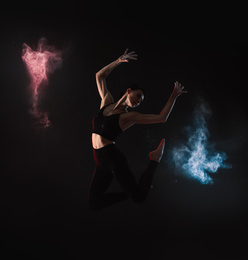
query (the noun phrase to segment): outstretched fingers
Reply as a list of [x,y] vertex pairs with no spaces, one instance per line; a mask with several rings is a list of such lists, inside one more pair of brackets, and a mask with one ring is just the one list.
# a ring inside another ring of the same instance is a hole
[[123,56],[127,54],[128,50],[128,48],[127,48],[124,53]]
[[182,84],[177,81],[176,80],[174,90],[178,97],[180,94],[185,94],[189,92],[187,91],[182,90],[184,89],[184,85],[183,87]]
[[137,60],[138,55],[133,51],[133,52],[128,53],[128,58],[133,60]]
[[137,60],[137,56],[139,56],[134,52],[136,51],[129,52],[128,54],[128,48],[127,48],[124,53],[121,57],[121,61],[124,62],[128,62],[130,60]]

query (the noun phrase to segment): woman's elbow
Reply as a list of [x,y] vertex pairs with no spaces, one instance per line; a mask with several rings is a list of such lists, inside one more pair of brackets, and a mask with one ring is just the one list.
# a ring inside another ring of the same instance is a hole
[[95,74],[96,78],[96,79],[101,80],[101,79],[105,79],[106,76],[100,71],[99,71]]
[[167,121],[167,117],[162,117],[164,116],[160,115],[159,114],[158,123],[165,123]]
[[95,75],[96,79],[100,79],[101,77],[101,72],[99,70],[98,73],[97,71]]
[[96,79],[100,78],[100,71],[99,71],[98,72],[97,71],[95,75]]

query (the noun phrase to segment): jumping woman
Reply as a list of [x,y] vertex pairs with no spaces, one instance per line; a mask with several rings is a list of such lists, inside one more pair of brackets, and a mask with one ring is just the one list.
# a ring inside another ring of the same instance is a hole
[[[147,168],[140,178],[138,183],[129,167],[126,159],[122,152],[116,147],[115,142],[116,138],[123,131],[136,124],[146,124],[165,123],[173,107],[178,96],[187,92],[183,90],[183,86],[177,82],[175,83],[174,90],[160,114],[144,114],[132,111],[128,113],[128,107],[134,108],[138,106],[144,99],[145,94],[143,89],[136,85],[127,89],[124,95],[115,103],[113,98],[106,85],[106,78],[111,71],[123,62],[127,62],[131,60],[137,60],[137,55],[133,52],[126,50],[123,55],[96,73],[96,81],[101,100],[100,110],[93,120],[92,142],[93,148],[93,152],[95,163],[95,171],[90,186],[88,197],[88,205],[91,210],[99,210],[124,200],[131,199],[136,203],[140,203],[144,201],[148,195],[156,168],[162,157],[165,145],[165,141],[163,138],[156,150],[149,153],[149,157],[150,161]],[[115,176],[123,191],[108,193],[106,192]]]

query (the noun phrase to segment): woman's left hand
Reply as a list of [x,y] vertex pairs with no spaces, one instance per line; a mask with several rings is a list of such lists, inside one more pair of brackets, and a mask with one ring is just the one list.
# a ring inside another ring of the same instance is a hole
[[122,62],[129,62],[129,60],[137,60],[137,54],[133,51],[128,53],[128,49],[127,48],[122,56],[120,56],[119,61]]
[[173,93],[176,97],[180,96],[182,94],[187,93],[187,91],[183,91],[184,87],[185,86],[183,86],[177,81],[176,80],[174,88]]

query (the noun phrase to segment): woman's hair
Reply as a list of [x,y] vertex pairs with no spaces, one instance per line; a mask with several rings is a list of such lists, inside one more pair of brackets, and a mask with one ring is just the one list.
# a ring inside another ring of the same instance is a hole
[[[130,88],[132,90],[141,90],[143,93],[145,98],[145,90],[136,83],[134,84],[133,84],[127,87],[129,88],[126,89]],[[119,98],[120,98],[125,94],[126,90],[124,91],[120,91],[119,94]]]

